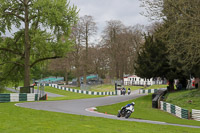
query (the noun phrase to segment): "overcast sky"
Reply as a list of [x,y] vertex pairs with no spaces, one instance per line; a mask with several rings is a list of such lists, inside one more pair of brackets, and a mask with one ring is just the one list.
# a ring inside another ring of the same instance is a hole
[[71,4],[73,4],[75,5],[80,9],[79,16],[89,15],[93,16],[96,23],[97,23],[98,31],[99,33],[102,32],[102,31],[106,24],[106,21],[113,20],[120,20],[124,24],[127,26],[132,26],[138,24],[147,25],[151,24],[150,23],[147,18],[139,14],[143,11],[144,11],[144,8],[140,7],[140,1],[138,0],[71,0]]
[[[72,5],[73,4],[77,6],[80,11],[79,12],[79,16],[89,15],[93,16],[98,28],[98,35],[94,38],[99,38],[102,31],[106,25],[106,21],[113,20],[118,20],[122,21],[123,24],[127,26],[133,26],[137,24],[148,25],[151,23],[147,21],[149,19],[139,14],[143,11],[144,11],[144,8],[140,7],[140,1],[138,0],[70,0],[70,4]],[[10,34],[7,30],[6,35],[9,36],[10,36]]]

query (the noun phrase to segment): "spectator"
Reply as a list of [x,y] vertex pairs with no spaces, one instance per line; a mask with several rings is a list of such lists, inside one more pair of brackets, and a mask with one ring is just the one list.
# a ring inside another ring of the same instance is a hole
[[130,87],[129,89],[128,87],[128,95],[130,95],[131,91]]

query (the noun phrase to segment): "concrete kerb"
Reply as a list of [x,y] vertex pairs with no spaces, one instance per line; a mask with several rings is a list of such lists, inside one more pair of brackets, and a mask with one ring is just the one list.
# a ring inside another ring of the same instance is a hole
[[196,128],[200,128],[200,126],[185,125],[177,124],[168,123],[164,122],[156,121],[146,120],[131,118],[127,119],[119,117],[121,118],[119,118],[116,116],[111,114],[107,114],[107,112],[103,113],[96,111],[96,107],[89,107],[91,108],[86,108],[85,111],[92,113],[94,113],[100,115],[101,117],[113,119],[123,120],[130,121],[140,122],[154,124],[165,125],[178,126],[183,127]]

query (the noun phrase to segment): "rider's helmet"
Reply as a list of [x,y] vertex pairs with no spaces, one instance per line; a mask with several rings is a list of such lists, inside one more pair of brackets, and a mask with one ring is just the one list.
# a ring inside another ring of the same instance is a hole
[[131,103],[134,107],[135,103],[134,102]]

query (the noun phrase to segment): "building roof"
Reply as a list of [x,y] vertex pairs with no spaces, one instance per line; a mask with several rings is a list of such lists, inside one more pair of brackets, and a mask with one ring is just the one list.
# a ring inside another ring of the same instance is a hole
[[132,76],[123,77],[126,78],[135,78],[139,76],[136,75],[130,75]]

